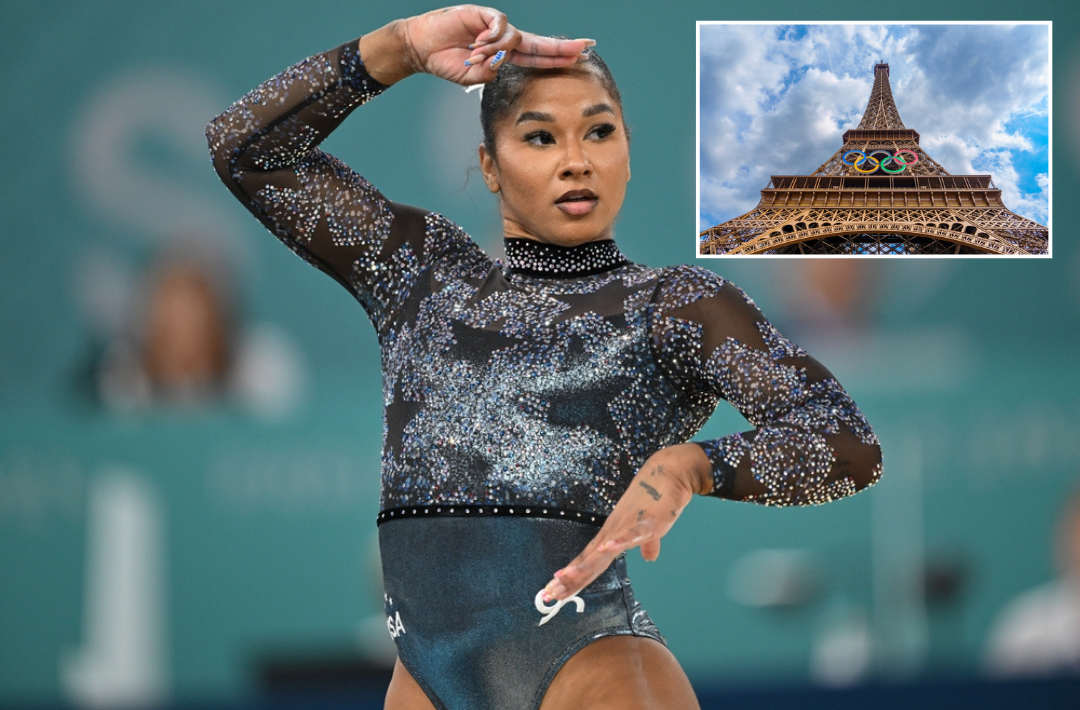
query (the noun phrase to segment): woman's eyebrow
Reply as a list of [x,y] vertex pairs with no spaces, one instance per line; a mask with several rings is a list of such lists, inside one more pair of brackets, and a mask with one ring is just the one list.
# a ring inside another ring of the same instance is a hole
[[[538,111],[525,111],[518,118],[515,125],[531,121],[554,123],[556,120],[552,114]],[[611,105],[606,103],[598,103],[583,110],[582,117],[589,117],[603,113],[615,114]]]
[[517,120],[515,125],[516,125],[530,121],[536,121],[552,123],[555,123],[555,118],[552,114],[536,111],[526,111],[521,114]]

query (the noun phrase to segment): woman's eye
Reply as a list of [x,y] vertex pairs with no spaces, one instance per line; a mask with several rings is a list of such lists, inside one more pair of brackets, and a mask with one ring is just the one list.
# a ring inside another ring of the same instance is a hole
[[548,131],[536,131],[525,135],[525,142],[535,145],[550,145],[554,144],[554,137]]
[[616,128],[614,124],[606,123],[592,129],[589,135],[594,138],[601,139],[605,138],[615,132]]

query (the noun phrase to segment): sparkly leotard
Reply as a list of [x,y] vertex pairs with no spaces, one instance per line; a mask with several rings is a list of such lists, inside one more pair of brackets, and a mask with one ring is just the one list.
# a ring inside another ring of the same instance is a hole
[[[493,261],[456,225],[439,215],[390,202],[364,179],[316,146],[355,108],[385,89],[365,73],[355,41],[301,62],[253,90],[211,123],[207,132],[215,166],[228,187],[285,245],[341,282],[361,302],[377,330],[382,354],[384,423],[380,520],[388,579],[387,603],[402,658],[438,707],[536,707],[551,677],[571,651],[604,634],[657,635],[619,579],[599,580],[623,597],[629,618],[618,628],[605,621],[562,640],[526,698],[507,704],[515,691],[454,690],[468,680],[434,678],[494,644],[490,630],[433,666],[419,658],[447,636],[418,650],[401,643],[423,640],[399,606],[422,594],[415,560],[435,564],[431,547],[416,547],[417,525],[447,525],[444,518],[551,519],[589,525],[601,524],[647,457],[664,447],[689,440],[723,398],[738,408],[756,429],[700,444],[714,465],[713,495],[774,505],[816,504],[852,494],[877,480],[881,454],[875,435],[851,399],[826,369],[775,330],[740,289],[710,271],[688,265],[657,269],[630,263],[610,240],[564,249],[527,240],[506,240],[506,264]],[[539,586],[566,560],[543,563]],[[562,534],[530,524],[541,543]],[[519,543],[529,535],[498,532],[492,539]],[[508,672],[505,653],[486,675]],[[463,532],[439,527],[439,539]]]

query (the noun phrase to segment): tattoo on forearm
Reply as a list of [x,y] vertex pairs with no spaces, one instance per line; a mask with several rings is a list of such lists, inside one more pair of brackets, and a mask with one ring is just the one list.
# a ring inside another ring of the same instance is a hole
[[643,481],[639,481],[639,483],[647,492],[654,500],[658,501],[662,498],[662,494],[657,490],[653,487],[647,483]]
[[655,475],[663,476],[666,474],[662,465],[656,465],[650,472],[649,476],[657,476]]

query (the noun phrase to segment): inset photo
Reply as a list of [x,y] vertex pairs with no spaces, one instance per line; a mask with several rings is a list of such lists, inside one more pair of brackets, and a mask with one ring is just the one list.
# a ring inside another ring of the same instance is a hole
[[1051,23],[726,23],[698,22],[698,255],[987,256],[1051,256]]

